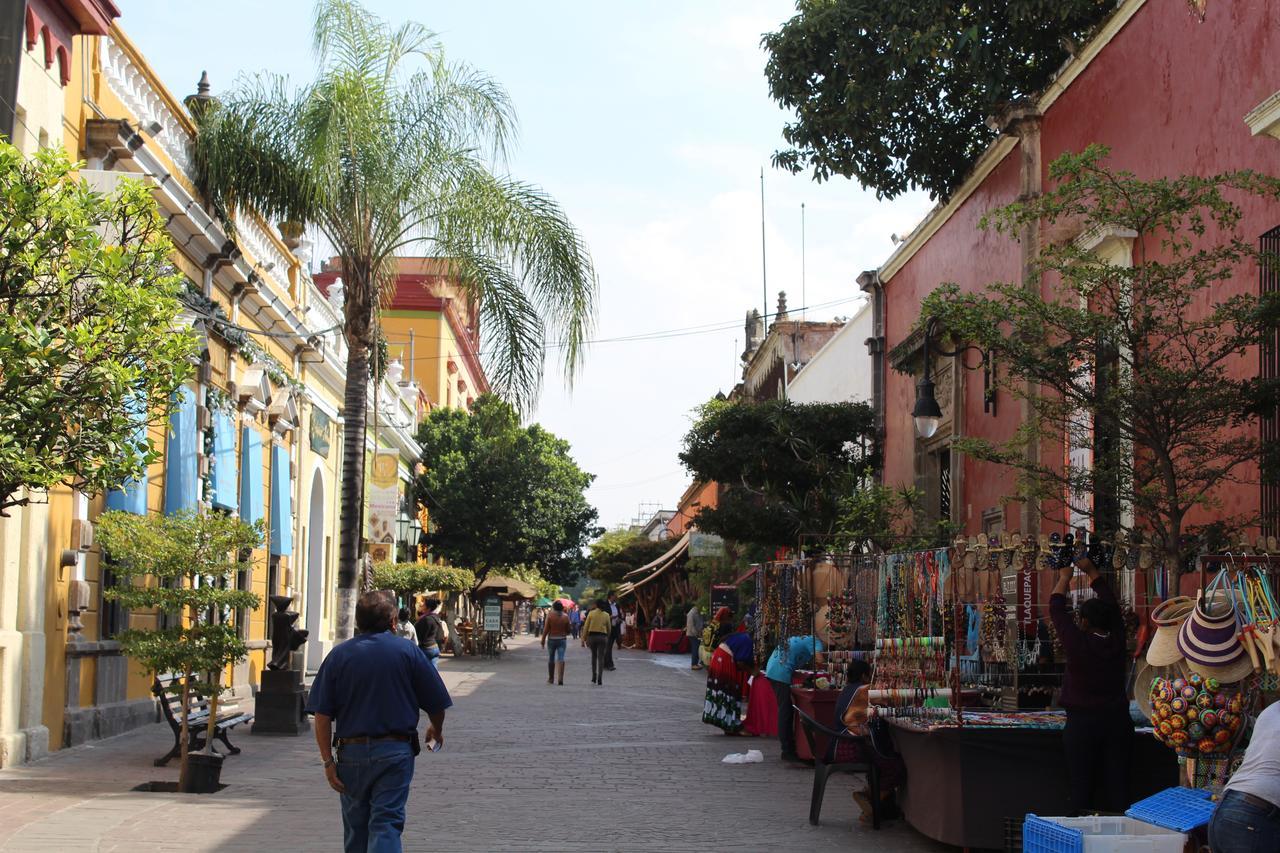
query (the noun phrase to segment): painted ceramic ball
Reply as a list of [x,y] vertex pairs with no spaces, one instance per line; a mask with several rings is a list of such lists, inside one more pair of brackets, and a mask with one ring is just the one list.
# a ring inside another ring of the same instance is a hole
[[1198,708],[1203,709],[1208,709],[1213,707],[1213,696],[1206,692],[1202,692],[1197,695],[1195,702]]
[[1158,725],[1158,731],[1166,737],[1170,736],[1174,730],[1168,719],[1162,719]]
[[1200,711],[1194,706],[1189,706],[1185,714],[1186,718],[1190,721],[1194,721],[1198,719],[1200,715]]
[[1234,733],[1239,730],[1241,723],[1241,717],[1232,715],[1224,724],[1230,732]]
[[1190,722],[1187,727],[1187,733],[1189,737],[1197,740],[1205,736],[1206,732],[1202,724],[1198,722]]
[[1205,688],[1211,693],[1217,693],[1221,690],[1221,685],[1218,679],[1211,677],[1205,680]]
[[1220,692],[1214,695],[1214,707],[1220,709],[1227,709],[1230,699],[1230,697],[1226,694]]
[[1226,744],[1232,739],[1232,732],[1227,729],[1219,728],[1214,733],[1212,737],[1213,743],[1220,745]]
[[1189,738],[1187,733],[1183,731],[1175,731],[1167,739],[1168,744],[1175,747],[1180,747],[1184,745],[1188,742]]
[[1181,691],[1188,684],[1184,678],[1176,678],[1172,683],[1172,687],[1175,691],[1180,693]]
[[1214,740],[1207,738],[1205,738],[1198,741],[1197,748],[1201,753],[1211,753],[1218,747]]
[[1156,715],[1160,720],[1167,720],[1171,713],[1171,708],[1169,702],[1161,702],[1156,707]]
[[1179,693],[1180,697],[1189,701],[1194,701],[1199,691],[1196,687],[1189,685],[1182,687]]
[[1173,712],[1177,714],[1182,714],[1187,710],[1188,704],[1186,700],[1180,697],[1173,699],[1170,703],[1170,707]]
[[1169,719],[1169,723],[1174,730],[1183,730],[1186,726],[1186,720],[1182,715],[1174,714]]
[[1192,673],[1187,680],[1190,685],[1199,689],[1204,682],[1203,677],[1198,673]]
[[1201,714],[1200,721],[1207,729],[1212,729],[1218,725],[1219,721],[1219,713],[1213,710],[1206,710]]
[[1233,714],[1239,714],[1242,708],[1242,700],[1240,694],[1232,696],[1228,705],[1228,710]]

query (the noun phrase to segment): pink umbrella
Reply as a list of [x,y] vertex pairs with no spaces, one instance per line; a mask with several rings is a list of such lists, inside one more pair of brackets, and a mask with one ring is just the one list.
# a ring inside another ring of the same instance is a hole
[[561,598],[556,600],[562,604],[565,610],[571,610],[577,608],[577,604],[571,600],[567,598]]

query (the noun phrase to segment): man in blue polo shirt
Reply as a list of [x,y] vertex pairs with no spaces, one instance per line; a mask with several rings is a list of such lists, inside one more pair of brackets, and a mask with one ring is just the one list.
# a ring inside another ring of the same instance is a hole
[[399,853],[406,815],[406,805],[419,745],[418,735],[419,709],[427,713],[431,724],[425,739],[434,750],[442,746],[444,716],[452,702],[439,675],[416,644],[393,633],[397,611],[394,601],[384,592],[367,592],[359,598],[355,613],[357,636],[336,646],[323,661],[310,691],[308,708],[315,716],[315,734],[328,784],[341,795],[346,853]]

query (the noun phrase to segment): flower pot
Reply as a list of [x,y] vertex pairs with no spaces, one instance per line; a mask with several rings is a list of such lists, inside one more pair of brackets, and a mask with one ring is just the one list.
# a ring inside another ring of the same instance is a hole
[[188,755],[188,763],[184,781],[180,787],[181,793],[214,793],[220,790],[220,773],[222,768],[223,756],[209,752],[193,752]]

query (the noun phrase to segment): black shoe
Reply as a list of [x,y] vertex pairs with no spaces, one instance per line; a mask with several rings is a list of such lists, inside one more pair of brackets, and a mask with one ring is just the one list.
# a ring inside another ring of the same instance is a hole
[[604,668],[607,670],[605,671],[616,671],[616,666],[608,666]]
[[781,760],[799,763],[804,761],[794,752],[782,752],[780,756]]

